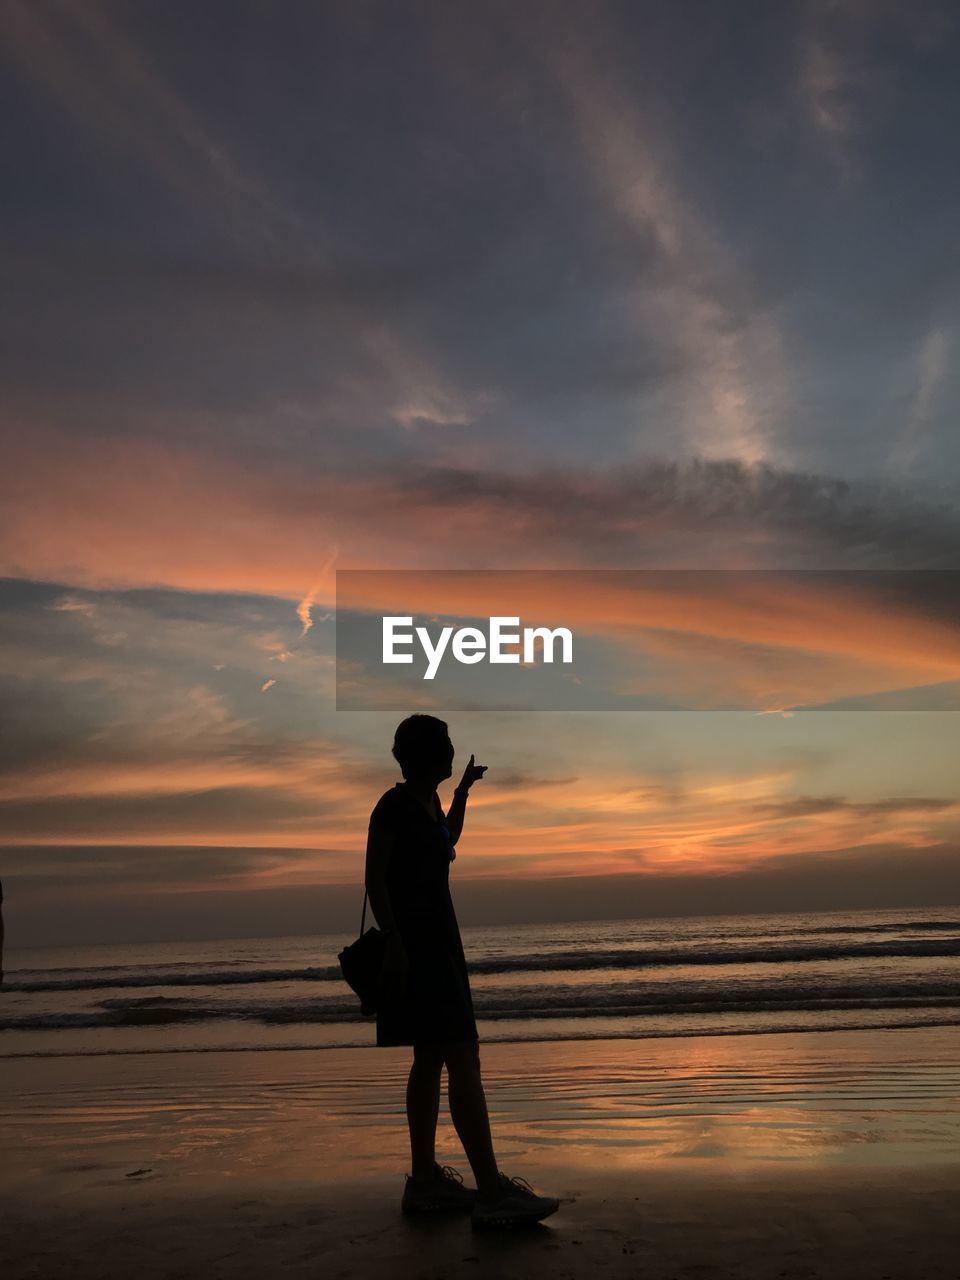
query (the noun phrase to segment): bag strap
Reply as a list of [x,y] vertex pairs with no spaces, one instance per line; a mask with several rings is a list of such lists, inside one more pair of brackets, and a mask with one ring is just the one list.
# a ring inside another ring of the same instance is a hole
[[367,907],[368,894],[365,889],[360,928],[360,936],[362,937],[364,931],[366,907]]

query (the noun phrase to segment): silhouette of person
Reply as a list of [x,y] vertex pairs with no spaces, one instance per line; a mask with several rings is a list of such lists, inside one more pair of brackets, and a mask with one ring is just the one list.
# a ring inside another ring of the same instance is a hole
[[3,903],[3,894],[2,881],[0,881],[0,985],[2,985],[4,977],[3,962],[4,936]]
[[[471,756],[445,814],[435,788],[452,774],[454,752],[445,721],[420,713],[404,720],[397,728],[392,751],[404,778],[379,799],[369,820],[365,879],[370,905],[387,942],[377,1023],[377,1046],[413,1045],[413,1060],[405,1093],[413,1169],[406,1180],[401,1207],[405,1213],[452,1209],[471,1209],[475,1225],[508,1225],[541,1220],[560,1206],[556,1199],[536,1195],[523,1179],[509,1178],[499,1171],[493,1146],[480,1066],[478,1037],[467,966],[449,886],[449,871],[463,826],[469,791],[487,770]],[[436,1163],[435,1148],[442,1071],[446,1066],[451,1117],[475,1177],[477,1190],[466,1188],[457,1170]]]

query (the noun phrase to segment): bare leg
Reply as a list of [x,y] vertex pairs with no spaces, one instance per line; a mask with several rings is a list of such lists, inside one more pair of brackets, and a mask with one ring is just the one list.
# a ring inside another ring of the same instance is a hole
[[434,1045],[415,1045],[413,1061],[408,1079],[406,1094],[406,1106],[411,1147],[412,1175],[416,1181],[428,1181],[433,1178],[435,1161],[435,1142],[439,1108],[441,1075],[443,1066],[443,1056],[439,1047]]
[[479,1195],[484,1199],[495,1199],[500,1193],[499,1175],[494,1151],[484,1090],[481,1077],[478,1042],[473,1042],[444,1045],[443,1057],[446,1063],[448,1075],[448,1098],[452,1120],[474,1174]]

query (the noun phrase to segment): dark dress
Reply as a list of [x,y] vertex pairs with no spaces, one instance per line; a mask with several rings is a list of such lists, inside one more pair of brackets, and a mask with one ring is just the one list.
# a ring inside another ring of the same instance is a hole
[[371,815],[370,824],[388,828],[395,839],[386,870],[387,888],[396,925],[408,956],[409,972],[406,995],[382,1006],[377,1015],[377,1046],[477,1040],[477,1032],[465,956],[448,884],[452,849],[444,812],[434,795],[438,819],[435,823],[403,783],[398,783],[381,797]]

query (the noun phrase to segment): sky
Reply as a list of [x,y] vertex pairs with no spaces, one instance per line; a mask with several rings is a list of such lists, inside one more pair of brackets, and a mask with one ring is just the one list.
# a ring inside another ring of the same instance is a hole
[[[389,751],[397,710],[337,710],[335,655],[337,570],[782,570],[805,575],[802,600],[787,574],[759,605],[714,590],[693,627],[675,600],[644,598],[658,678],[714,707],[734,688],[745,710],[448,711],[459,767],[473,751],[489,772],[475,789],[454,875],[462,923],[658,914],[958,904],[960,897],[960,646],[951,591],[837,600],[819,570],[917,575],[959,569],[960,243],[957,239],[960,15],[937,0],[738,3],[403,3],[1,1],[0,108],[5,119],[0,328],[0,853],[9,944],[274,935],[354,927],[369,810],[397,775]],[[602,576],[563,600],[616,670],[631,641],[630,608]],[[450,586],[409,608],[472,617],[484,601]],[[795,711],[815,674],[821,703],[866,696],[891,709]]]

